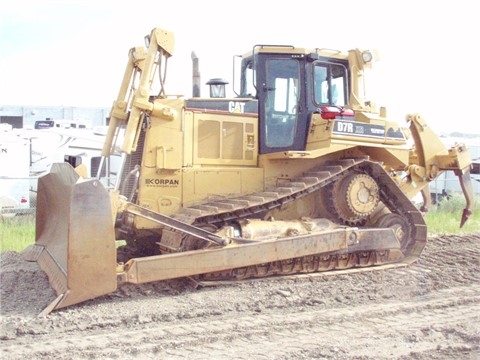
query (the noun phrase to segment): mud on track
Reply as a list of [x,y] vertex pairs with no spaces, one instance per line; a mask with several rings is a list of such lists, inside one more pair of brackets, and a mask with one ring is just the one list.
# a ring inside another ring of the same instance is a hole
[[196,288],[193,282],[186,279],[141,285],[125,285],[112,294],[78,305],[56,311],[45,317],[36,316],[55,296],[43,272],[33,263],[24,262],[18,253],[1,252],[0,358],[5,359],[275,359],[480,359],[480,233],[457,236],[440,236],[430,238],[421,258],[410,267],[355,273],[330,272],[315,276],[303,276],[265,279]]

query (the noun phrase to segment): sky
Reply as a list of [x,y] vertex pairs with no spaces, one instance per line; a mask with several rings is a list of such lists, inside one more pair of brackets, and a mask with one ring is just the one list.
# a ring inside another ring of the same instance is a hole
[[[172,31],[175,37],[174,55],[168,61],[166,93],[192,96],[192,50],[198,56],[202,84],[213,78],[224,78],[231,82],[233,56],[245,53],[257,44],[279,44],[310,48],[329,48],[343,50],[354,48],[376,48],[381,56],[375,67],[377,84],[373,101],[387,108],[389,116],[402,123],[408,113],[421,113],[435,132],[480,132],[480,117],[474,113],[480,94],[477,87],[480,83],[478,36],[480,29],[475,1],[466,0],[448,1],[405,0],[401,1],[359,0],[300,0],[288,2],[249,0],[230,2],[223,0],[187,0],[161,1],[137,0],[133,2],[86,0],[19,0],[0,3],[0,105],[73,106],[109,107],[117,95],[130,47],[142,45],[144,36],[157,27]],[[208,96],[208,87],[204,85],[201,95]]]

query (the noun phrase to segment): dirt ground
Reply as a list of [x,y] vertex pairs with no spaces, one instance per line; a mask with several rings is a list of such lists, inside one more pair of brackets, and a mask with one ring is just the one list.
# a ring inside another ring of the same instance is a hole
[[439,236],[430,238],[421,258],[409,267],[353,273],[331,272],[319,275],[275,278],[198,287],[188,279],[141,285],[126,285],[109,295],[64,309],[57,310],[46,316],[37,316],[55,297],[46,277],[36,264],[23,261],[20,254],[13,252],[1,252],[0,358],[4,360],[23,359],[269,359],[480,359],[480,233],[457,236]]

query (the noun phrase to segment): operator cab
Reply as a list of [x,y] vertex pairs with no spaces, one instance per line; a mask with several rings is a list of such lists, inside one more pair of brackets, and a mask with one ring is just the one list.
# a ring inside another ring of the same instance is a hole
[[344,59],[324,57],[308,51],[290,46],[270,46],[256,45],[251,55],[242,59],[241,97],[253,97],[258,99],[258,104],[260,147],[258,151],[262,154],[287,151],[305,151],[308,127],[312,113],[319,112],[322,107],[329,106],[344,108],[348,102],[348,61]]

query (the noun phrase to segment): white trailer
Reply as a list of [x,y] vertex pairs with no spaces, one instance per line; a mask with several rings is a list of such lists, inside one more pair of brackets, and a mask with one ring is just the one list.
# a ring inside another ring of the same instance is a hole
[[29,141],[18,136],[9,128],[3,127],[0,130],[0,218],[9,218],[15,216],[16,214],[28,212],[30,208],[30,145]]

